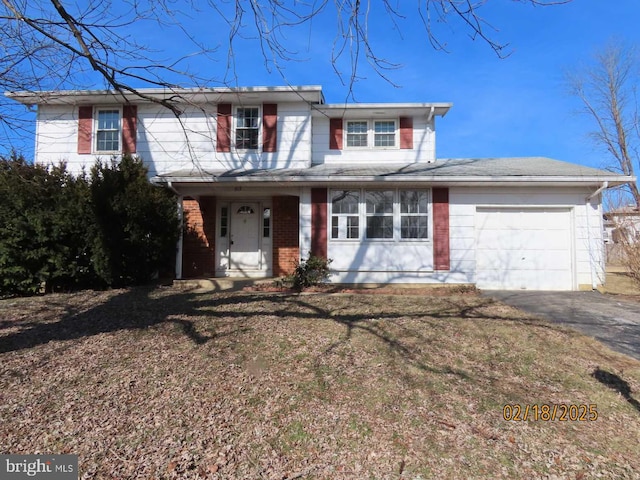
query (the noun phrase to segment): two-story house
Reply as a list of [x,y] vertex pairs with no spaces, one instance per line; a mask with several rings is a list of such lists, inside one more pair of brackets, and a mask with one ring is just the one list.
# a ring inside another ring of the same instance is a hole
[[27,105],[37,105],[36,161],[42,163],[66,161],[72,172],[93,164],[95,158],[130,153],[140,156],[149,167],[152,182],[169,186],[177,193],[186,228],[177,250],[177,278],[204,276],[278,276],[288,273],[310,252],[333,259],[331,281],[343,283],[451,283],[474,284],[481,288],[572,290],[595,287],[604,281],[601,195],[605,188],[636,180],[600,170],[544,158],[436,159],[436,120],[448,114],[451,103],[326,104],[319,86],[287,87],[217,88],[173,91],[143,90],[147,97],[172,101],[182,113],[178,116],[156,102],[105,91],[70,91],[8,94],[12,98]]

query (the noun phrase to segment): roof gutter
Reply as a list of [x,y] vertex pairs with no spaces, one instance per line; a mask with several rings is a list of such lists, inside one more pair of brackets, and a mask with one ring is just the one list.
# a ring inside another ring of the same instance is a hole
[[153,183],[182,183],[199,184],[244,183],[288,185],[295,184],[299,185],[323,183],[327,184],[372,182],[385,183],[439,183],[464,185],[495,184],[533,184],[537,185],[554,184],[592,185],[600,183],[607,186],[601,186],[593,193],[589,195],[588,199],[592,198],[609,186],[619,185],[629,182],[626,178],[622,180],[614,177],[609,178],[576,176],[558,176],[546,177],[532,176],[510,177],[496,177],[484,176],[480,177],[458,176],[417,176],[411,175],[361,176],[320,175],[311,177],[295,175],[288,176],[258,175],[217,175],[193,177],[189,176],[156,176],[151,179]]

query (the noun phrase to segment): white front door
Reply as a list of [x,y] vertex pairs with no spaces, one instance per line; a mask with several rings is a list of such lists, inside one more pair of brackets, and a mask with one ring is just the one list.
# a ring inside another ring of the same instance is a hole
[[260,223],[261,217],[258,203],[232,203],[231,208],[229,253],[230,263],[229,268],[232,270],[255,270],[261,268],[260,261]]

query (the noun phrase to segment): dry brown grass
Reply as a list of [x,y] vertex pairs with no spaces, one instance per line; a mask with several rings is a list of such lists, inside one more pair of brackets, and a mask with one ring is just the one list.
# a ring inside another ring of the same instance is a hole
[[[174,288],[92,292],[0,301],[0,448],[3,453],[79,453],[81,478],[413,478],[640,478],[640,408],[640,362],[611,352],[595,341],[472,293],[452,295],[287,295],[248,293],[196,294]],[[503,419],[504,404],[597,404],[597,421],[548,421],[508,422]]]

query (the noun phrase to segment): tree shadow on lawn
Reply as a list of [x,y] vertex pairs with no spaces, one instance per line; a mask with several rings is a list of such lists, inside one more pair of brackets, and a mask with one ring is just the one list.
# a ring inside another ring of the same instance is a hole
[[[246,319],[258,316],[296,317],[302,319],[323,319],[335,322],[345,327],[346,333],[330,347],[329,351],[350,340],[353,331],[358,329],[381,340],[389,349],[422,369],[434,369],[419,363],[414,349],[388,330],[381,324],[371,320],[392,320],[402,318],[419,318],[435,329],[439,320],[450,318],[472,319],[477,318],[519,322],[538,325],[542,327],[559,329],[548,323],[513,317],[508,314],[496,316],[487,315],[480,309],[496,304],[493,299],[485,299],[472,305],[440,298],[447,307],[433,311],[425,305],[425,312],[383,312],[347,313],[341,314],[339,310],[332,310],[330,295],[322,307],[305,300],[305,295],[287,294],[202,294],[186,291],[157,295],[153,295],[157,286],[131,288],[110,297],[105,301],[85,310],[62,299],[51,299],[53,314],[14,323],[0,320],[3,329],[18,326],[21,330],[0,337],[0,353],[25,349],[55,341],[71,340],[121,330],[140,330],[164,323],[172,323],[180,327],[183,333],[197,345],[202,345],[219,335],[202,335],[189,317],[201,319],[205,317],[217,318]],[[467,374],[448,367],[436,370],[440,373],[452,373],[463,376]],[[414,330],[405,334],[426,341],[421,333]],[[34,311],[40,315],[46,310],[39,305]],[[358,295],[358,299],[368,304],[367,300]]]
[[597,381],[621,394],[623,398],[639,412],[640,412],[640,402],[631,396],[631,387],[627,382],[617,375],[601,369],[597,367],[592,374],[592,375]]
[[[52,310],[63,309],[59,319],[41,318],[15,322],[6,321],[0,322],[3,329],[18,326],[21,330],[0,337],[0,353],[27,349],[53,341],[63,341],[123,330],[141,330],[163,323],[173,323],[180,327],[186,336],[197,344],[204,344],[213,337],[202,335],[196,329],[192,321],[182,318],[171,317],[200,315],[198,302],[194,302],[198,295],[182,292],[156,298],[150,298],[156,287],[135,287],[110,297],[104,302],[85,310],[56,299]],[[37,315],[47,309],[40,307],[33,311]]]

